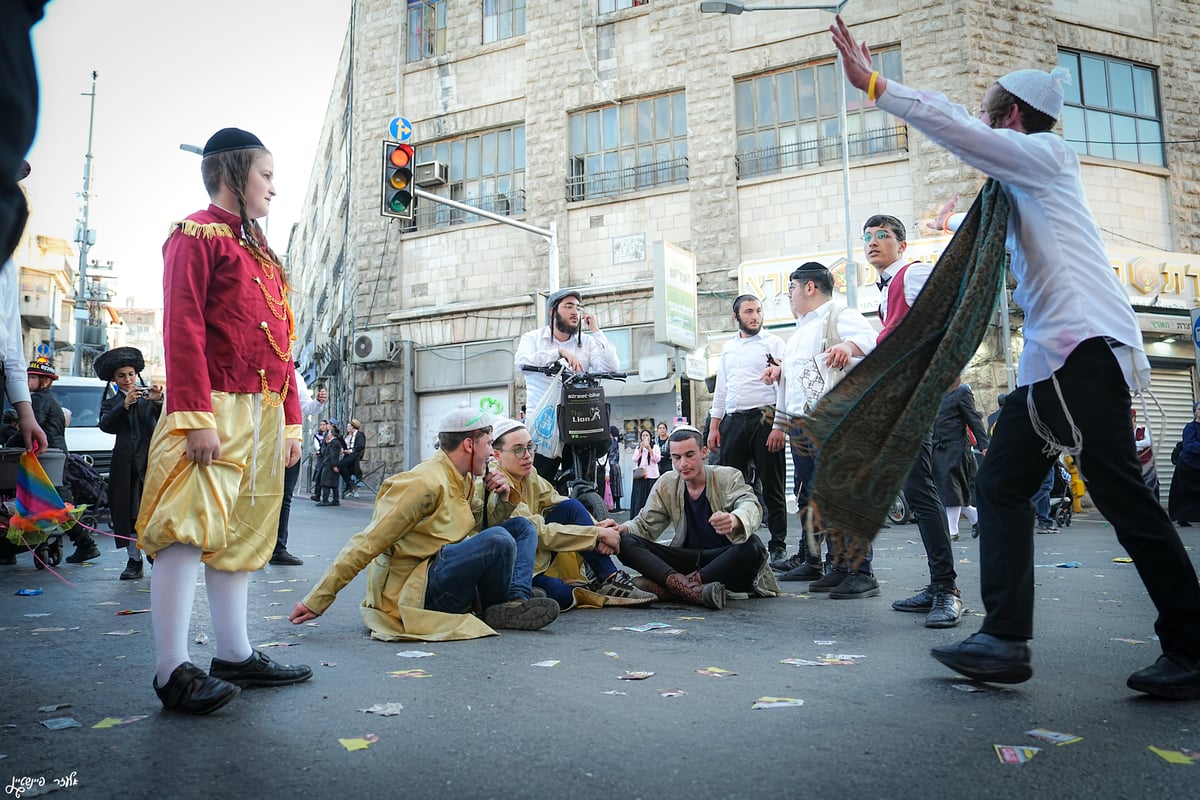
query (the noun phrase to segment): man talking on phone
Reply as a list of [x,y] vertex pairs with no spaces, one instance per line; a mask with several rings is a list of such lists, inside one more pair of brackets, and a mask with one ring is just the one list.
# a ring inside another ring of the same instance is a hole
[[[524,366],[546,367],[562,359],[572,372],[612,372],[621,369],[617,351],[602,332],[594,314],[584,312],[581,293],[573,288],[553,292],[547,299],[547,326],[524,333],[518,345],[514,360],[518,372]],[[537,372],[525,372],[526,390],[526,408],[531,411],[537,408],[554,378]],[[553,483],[562,458],[537,453],[533,465],[540,476]],[[589,333],[581,331],[585,324]]]

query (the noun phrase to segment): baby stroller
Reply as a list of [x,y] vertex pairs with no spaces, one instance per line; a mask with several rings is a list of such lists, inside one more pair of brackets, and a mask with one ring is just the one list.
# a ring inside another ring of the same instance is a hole
[[1054,478],[1050,499],[1050,517],[1058,527],[1066,527],[1071,525],[1073,510],[1073,496],[1071,488],[1071,475],[1060,458],[1053,466]]
[[[7,533],[8,520],[16,510],[14,502],[16,495],[18,467],[23,450],[19,448],[1,448],[0,453],[0,519]],[[47,564],[55,566],[62,562],[62,532],[52,535],[34,549],[36,556],[34,562],[37,569],[44,569]],[[63,485],[67,455],[58,450],[48,450],[39,454],[38,459],[51,482],[61,491]],[[24,547],[10,542],[5,535],[0,535],[0,556],[11,558],[28,550]]]

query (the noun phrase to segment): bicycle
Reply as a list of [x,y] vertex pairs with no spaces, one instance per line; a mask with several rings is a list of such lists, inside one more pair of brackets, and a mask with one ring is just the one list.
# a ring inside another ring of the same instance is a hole
[[546,367],[521,365],[522,372],[538,372],[562,382],[562,398],[556,407],[553,419],[532,419],[527,422],[532,435],[550,436],[557,427],[562,444],[562,455],[554,475],[542,475],[561,495],[578,500],[595,520],[607,519],[610,515],[602,494],[611,440],[609,429],[611,410],[605,399],[601,380],[624,380],[629,376],[626,372],[573,373],[562,360]]

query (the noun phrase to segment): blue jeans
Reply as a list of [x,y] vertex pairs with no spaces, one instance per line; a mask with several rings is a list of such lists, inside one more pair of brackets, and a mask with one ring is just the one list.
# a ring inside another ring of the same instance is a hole
[[1053,487],[1055,466],[1052,466],[1035,495],[1031,498],[1038,522],[1052,524],[1050,508],[1050,495]]
[[429,565],[425,598],[425,609],[450,613],[461,613],[470,606],[477,594],[483,608],[513,600],[528,600],[531,596],[531,579],[537,543],[536,528],[529,519],[514,517],[497,526],[491,527],[458,543],[446,545],[436,554]]
[[[549,523],[566,524],[586,526],[595,526],[595,522],[585,508],[578,500],[568,499],[546,510],[543,516],[544,520]],[[593,550],[578,553],[598,579],[603,579],[617,572],[617,568],[610,556],[603,555]]]

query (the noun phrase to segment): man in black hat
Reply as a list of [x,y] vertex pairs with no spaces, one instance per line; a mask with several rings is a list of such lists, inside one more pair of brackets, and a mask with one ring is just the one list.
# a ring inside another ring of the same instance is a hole
[[[601,330],[595,314],[583,312],[581,292],[574,289],[564,289],[552,293],[547,299],[547,326],[523,334],[514,357],[516,367],[519,371],[523,365],[545,367],[563,359],[572,372],[612,372],[620,369],[619,357],[615,347],[607,339]],[[535,372],[525,372],[526,390],[526,408],[530,413],[537,408],[554,378]],[[537,453],[535,457],[535,469],[545,479],[553,483],[561,458],[552,454]],[[584,325],[588,326],[589,334],[581,332]]]

